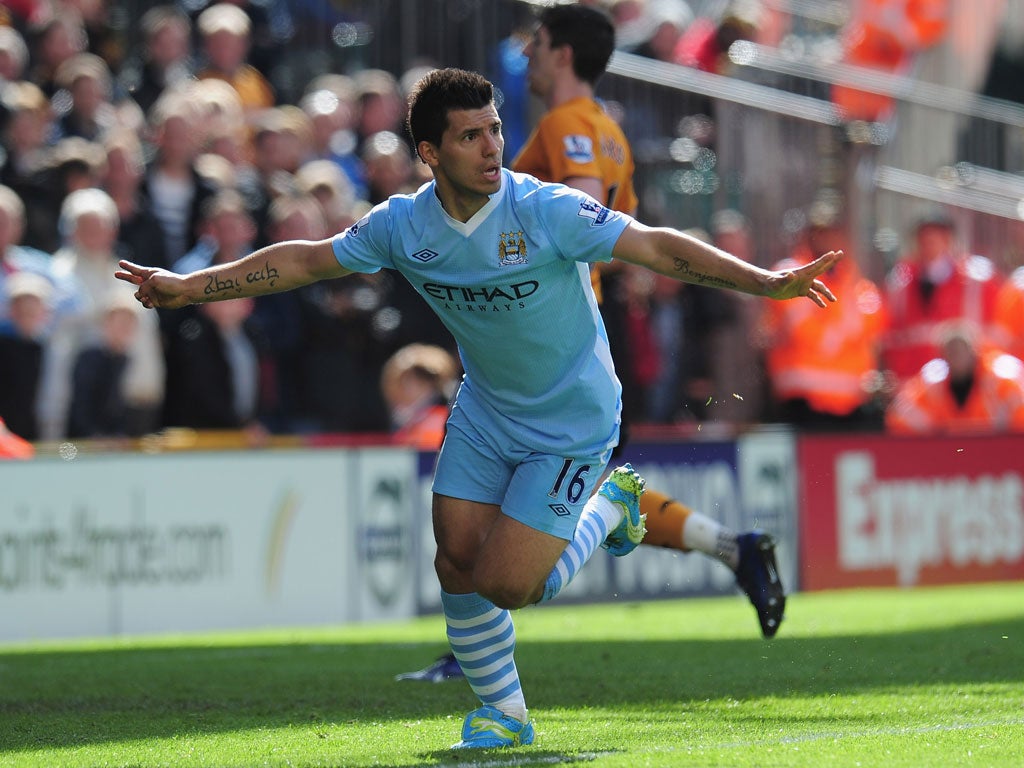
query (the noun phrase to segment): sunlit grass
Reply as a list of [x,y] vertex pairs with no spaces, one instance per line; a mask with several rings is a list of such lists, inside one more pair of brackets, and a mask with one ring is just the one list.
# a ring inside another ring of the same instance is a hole
[[0,766],[276,766],[551,765],[579,762],[603,766],[949,766],[1019,766],[1024,752],[1024,584],[1001,584],[933,589],[856,591],[791,595],[785,625],[773,642],[761,640],[750,607],[742,597],[532,609],[517,612],[518,664],[538,735],[536,745],[515,751],[458,753],[446,749],[457,740],[463,716],[476,702],[462,680],[436,685],[392,680],[396,673],[423,666],[445,649],[440,616],[386,625],[23,644],[0,647]]

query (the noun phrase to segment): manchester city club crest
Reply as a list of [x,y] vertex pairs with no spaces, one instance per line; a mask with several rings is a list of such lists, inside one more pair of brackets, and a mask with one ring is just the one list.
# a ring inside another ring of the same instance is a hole
[[506,266],[524,264],[528,263],[527,256],[527,250],[522,230],[514,232],[506,232],[499,235],[498,253],[500,266]]

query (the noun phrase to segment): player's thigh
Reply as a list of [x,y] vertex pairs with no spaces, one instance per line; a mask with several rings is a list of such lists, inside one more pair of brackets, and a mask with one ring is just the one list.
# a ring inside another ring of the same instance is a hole
[[482,546],[473,574],[472,582],[475,590],[488,597],[497,604],[509,608],[518,608],[537,601],[542,593],[544,583],[567,546],[566,540],[534,529],[506,515],[499,515]]
[[501,506],[504,514],[535,530],[565,540],[572,538],[584,506],[599,482],[607,464],[609,451],[602,454],[586,456],[562,456],[534,453],[525,456],[516,466]]
[[492,433],[460,417],[462,412],[455,412],[450,418],[444,442],[438,456],[432,487],[434,494],[485,504],[500,505],[504,499],[515,468],[515,460],[506,455]]
[[500,507],[495,504],[488,504],[434,493],[432,504],[432,517],[438,556],[446,562],[439,564],[457,571],[471,573],[481,552],[483,545],[500,514]]

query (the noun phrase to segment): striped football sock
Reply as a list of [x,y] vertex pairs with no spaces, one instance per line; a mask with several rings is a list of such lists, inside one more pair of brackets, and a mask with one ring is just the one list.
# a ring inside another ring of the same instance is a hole
[[588,501],[584,508],[573,536],[545,583],[544,592],[539,602],[543,602],[551,599],[567,586],[612,530],[621,522],[623,514],[622,509],[603,496],[594,495]]
[[482,703],[496,708],[505,714],[526,722],[527,711],[518,673],[514,660],[515,634],[510,612],[499,608],[478,593],[452,594],[442,591],[441,595],[450,646],[472,689]]

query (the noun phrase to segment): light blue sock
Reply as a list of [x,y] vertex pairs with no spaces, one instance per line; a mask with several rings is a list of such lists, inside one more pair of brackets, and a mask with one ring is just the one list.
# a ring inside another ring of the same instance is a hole
[[524,722],[528,717],[518,672],[514,660],[515,634],[510,612],[499,608],[477,593],[451,594],[442,590],[441,596],[450,647],[459,663],[468,682],[480,701]]
[[602,496],[594,495],[585,506],[573,536],[545,583],[543,594],[539,602],[549,601],[567,586],[612,530],[621,522],[623,514],[621,508]]

